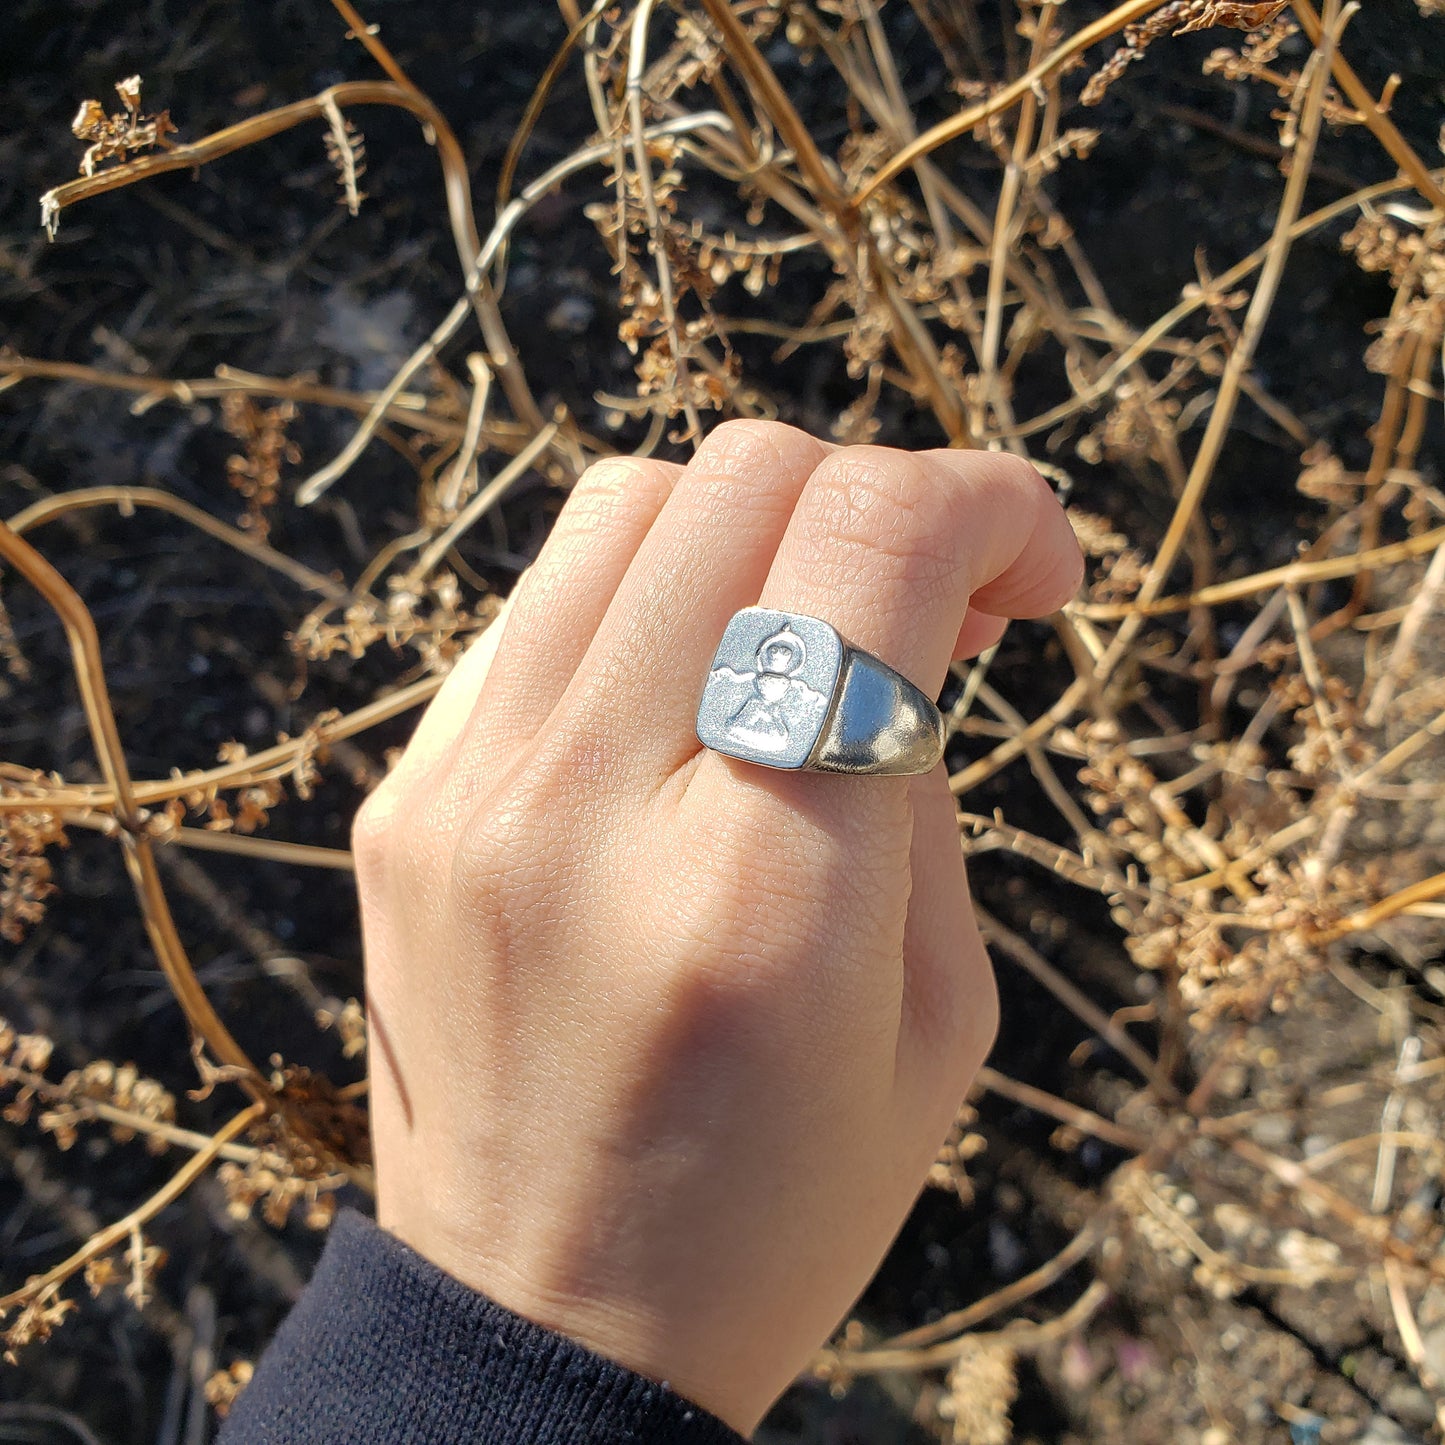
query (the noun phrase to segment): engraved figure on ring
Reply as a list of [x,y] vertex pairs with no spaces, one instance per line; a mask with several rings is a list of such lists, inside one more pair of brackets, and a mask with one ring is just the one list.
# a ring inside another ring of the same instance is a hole
[[734,741],[762,752],[779,752],[787,748],[795,728],[816,731],[828,707],[828,698],[793,675],[803,666],[807,656],[804,640],[787,625],[763,640],[757,651],[757,672],[740,672],[728,667],[716,668],[709,681],[748,685],[748,693],[729,718],[725,734]]

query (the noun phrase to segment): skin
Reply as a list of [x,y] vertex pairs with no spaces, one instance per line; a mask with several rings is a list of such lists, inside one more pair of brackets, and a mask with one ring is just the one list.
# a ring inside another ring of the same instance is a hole
[[696,704],[717,642],[733,612],[754,603],[818,616],[937,696],[951,661],[997,641],[1008,618],[1047,615],[1076,592],[1083,566],[1070,526],[1047,485],[1027,464],[1002,454],[832,446],[780,423],[730,422],[713,431],[687,466],[631,459],[600,462],[583,476],[503,615],[449,676],[396,768],[360,811],[354,839],[366,948],[379,1217],[383,1226],[457,1278],[514,1311],[672,1387],[746,1435],[848,1310],[902,1224],[997,1028],[991,969],[973,919],[945,770],[912,779],[778,773],[702,750],[693,732]]

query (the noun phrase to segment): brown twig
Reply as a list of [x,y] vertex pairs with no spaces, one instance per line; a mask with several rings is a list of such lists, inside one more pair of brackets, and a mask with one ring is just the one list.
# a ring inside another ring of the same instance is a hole
[[1350,555],[1291,563],[1228,582],[1219,583],[1188,594],[1122,603],[1075,604],[1071,609],[1093,620],[1116,620],[1133,616],[1154,617],[1237,601],[1259,593],[1287,587],[1300,587],[1356,575],[1365,570],[1376,570],[1428,554],[1445,544],[1445,525],[1399,542]]
[[43,1274],[30,1277],[23,1285],[0,1298],[0,1311],[16,1308],[64,1283],[88,1264],[116,1248],[183,1194],[207,1170],[228,1144],[265,1116],[266,1106],[260,1102],[252,1104],[234,1116],[168,1180],[165,1185],[124,1217],[91,1236],[80,1249]]
[[1012,1101],[1056,1119],[1069,1127],[1136,1154],[1145,1152],[1152,1142],[1148,1137],[1031,1085],[1010,1078],[985,1065],[975,1078],[978,1085]]
[[1014,107],[1036,91],[1043,81],[1065,69],[1079,54],[1159,8],[1166,0],[1130,0],[1076,32],[1036,65],[983,101],[932,127],[882,166],[849,200],[852,207],[859,210],[884,185],[915,164],[918,159]]
[[1053,1285],[1092,1254],[1105,1234],[1114,1212],[1111,1206],[1103,1205],[1061,1250],[1040,1266],[980,1300],[923,1325],[897,1335],[878,1345],[862,1348],[840,1347],[823,1353],[813,1365],[814,1373],[829,1374],[840,1371],[852,1377],[897,1369],[927,1368],[919,1363],[917,1351],[959,1339],[995,1315],[1018,1306]]
[[200,985],[181,942],[157,874],[149,840],[141,831],[138,800],[132,785],[103,670],[99,638],[88,609],[58,571],[5,523],[0,521],[0,556],[31,583],[61,619],[70,643],[74,673],[91,733],[93,746],[114,801],[115,816],[122,826],[125,860],[151,942],[172,989],[191,1027],[221,1064],[238,1069],[262,1087],[255,1067],[215,1012]]
[[[1438,209],[1445,211],[1445,193],[1416,153],[1382,109],[1337,48],[1329,52],[1330,67],[1334,77],[1368,128],[1423,197]],[[1328,18],[1323,21],[1308,0],[1292,0],[1292,7],[1312,43],[1321,48],[1328,35]]]

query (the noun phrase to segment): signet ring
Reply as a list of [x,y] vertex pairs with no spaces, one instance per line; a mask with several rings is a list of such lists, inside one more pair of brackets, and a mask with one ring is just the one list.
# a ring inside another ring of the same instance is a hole
[[745,761],[777,769],[877,775],[909,775],[930,772],[944,753],[944,724],[939,708],[920,689],[874,655],[845,641],[833,626],[812,616],[751,606],[737,612],[729,622],[712,661],[698,707],[695,733],[705,748]]

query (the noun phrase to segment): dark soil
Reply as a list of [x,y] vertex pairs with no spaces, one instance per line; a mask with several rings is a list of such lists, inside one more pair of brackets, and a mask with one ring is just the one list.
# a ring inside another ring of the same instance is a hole
[[[141,71],[147,106],[168,106],[185,139],[372,69],[325,3],[12,0],[0,55],[0,303],[5,344],[28,356],[187,378],[223,365],[365,389],[381,382],[451,304],[459,284],[434,159],[409,117],[367,111],[368,200],[354,220],[340,208],[318,128],[302,128],[205,168],[100,197],[64,215],[54,244],[39,229],[38,195],[74,173],[79,147],[67,129],[78,103]],[[1320,1416],[1326,1441],[1389,1440],[1384,1420],[1423,1438],[1434,1410],[1387,1339],[1389,1310],[1362,1282],[1211,1298],[1159,1249],[1126,1234],[1111,1265],[1114,1297],[1083,1338],[1024,1365],[1013,1420],[1021,1441],[1287,1441],[1290,1408]],[[139,777],[210,764],[228,738],[259,747],[322,712],[363,704],[400,671],[387,657],[314,666],[304,681],[286,641],[301,612],[286,584],[163,519],[90,512],[43,530],[40,543],[94,611],[129,763]],[[195,1364],[255,1358],[306,1278],[321,1241],[306,1229],[234,1222],[209,1183],[168,1211],[151,1232],[170,1254],[153,1303],[139,1313],[111,1291],[0,1375],[0,1439],[172,1445],[209,1438],[191,1381]],[[1087,122],[1105,132],[1093,159],[1060,172],[1053,190],[1121,315],[1146,324],[1192,279],[1195,247],[1220,270],[1266,238],[1281,184],[1276,163],[1239,140],[1272,141],[1271,98],[1200,75],[1212,34],[1157,46]],[[195,854],[167,856],[167,883],[204,985],[246,1049],[356,1077],[296,990],[297,975],[331,999],[361,993],[359,937],[347,876]],[[1096,1140],[1059,1150],[1052,1120],[989,1098],[972,1210],[944,1192],[927,1192],[859,1311],[879,1337],[937,1318],[1034,1268],[1070,1238],[1121,1154]],[[182,1095],[195,1083],[180,1015],[155,964],[112,843],[79,830],[56,864],[61,896],[23,946],[0,945],[0,1015],[54,1038],[60,1069],[98,1058],[129,1059]],[[158,485],[226,519],[239,512],[214,407],[160,405],[136,416],[123,393],[26,381],[0,396],[0,516],[51,493],[104,482]],[[594,392],[631,390],[607,258],[580,206],[598,192],[580,184],[520,230],[503,308],[540,402],[561,398],[588,429],[609,432]],[[389,45],[453,124],[466,150],[483,224],[512,129],[564,30],[548,5],[372,2]],[[1299,245],[1257,369],[1273,393],[1357,464],[1380,399],[1358,364],[1368,322],[1388,311],[1388,291],[1338,255],[1338,226]],[[0,1127],[0,1254],[6,1287],[51,1263],[161,1182],[175,1165],[95,1133],[66,1155],[32,1129]],[[1222,1093],[1297,1137],[1344,1138],[1378,1129],[1380,1091],[1316,1121],[1309,1100],[1334,1083],[1387,1073],[1392,1052],[1342,989],[1326,979],[1286,1018],[1255,1026],[1244,1071]],[[58,625],[30,592],[8,581],[3,594],[32,678],[0,678],[0,758],[80,780],[97,776]],[[1047,878],[995,855],[974,869],[978,895],[1109,1010],[1144,999],[1148,985],[1125,960],[1106,918],[1050,891]],[[1210,503],[1227,563],[1268,566],[1293,555],[1297,448],[1263,415],[1246,409]],[[1046,994],[1003,963],[1004,1024],[995,1067],[1108,1114],[1126,1091],[1127,1070]],[[318,570],[354,573],[384,540],[407,528],[415,481],[402,460],[373,445],[342,487],[313,509],[279,508],[273,541]],[[841,1398],[802,1384],[779,1405],[759,1440],[884,1444],[930,1440],[931,1384],[902,1375],[860,1384]],[[1352,59],[1375,91],[1392,70],[1404,81],[1394,117],[1428,155],[1440,120],[1442,31],[1401,0],[1382,0],[1350,32]],[[360,739],[360,756],[329,770],[316,799],[276,810],[274,836],[342,847],[365,778],[411,726],[406,719]],[[742,341],[747,367],[789,420],[823,433],[853,392],[833,351],[777,368],[765,343]],[[540,480],[515,492],[493,528],[467,543],[467,563],[500,593],[535,551],[561,498]],[[1170,502],[1153,481],[1069,456],[1080,503],[1157,537]],[[561,82],[523,163],[531,175],[587,137],[591,120],[576,68]],[[1370,138],[1355,130],[1327,138],[1310,205],[1388,174]],[[1260,1184],[1204,1156],[1174,1160],[1166,1171],[1207,1212]],[[821,141],[836,145],[843,122],[816,71],[782,68]],[[899,46],[910,91],[945,103],[935,62],[899,4]],[[1046,832],[1057,827],[1012,771],[973,801]],[[332,454],[351,432],[349,418],[308,407],[292,431],[310,464]],[[997,665],[1022,677],[1052,645],[1045,629],[1015,628]],[[992,204],[997,168],[958,146],[954,174],[982,204]],[[794,271],[768,305],[801,318],[825,276]],[[881,441],[930,445],[933,425],[894,402]],[[1090,1276],[1080,1269],[1029,1304],[1044,1319],[1070,1304]],[[220,1122],[226,1100],[184,1104],[193,1128]],[[1057,400],[1058,378],[1039,372],[1029,404]]]

